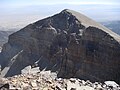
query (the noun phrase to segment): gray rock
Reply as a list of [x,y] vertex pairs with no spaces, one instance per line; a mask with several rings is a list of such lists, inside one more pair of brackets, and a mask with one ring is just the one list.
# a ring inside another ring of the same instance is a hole
[[104,82],[109,88],[114,89],[116,89],[117,90],[117,89],[119,86],[116,82],[112,81],[106,81]]
[[[95,83],[91,83],[91,86],[89,86],[88,82],[90,83],[91,81],[86,81],[75,78],[65,79],[61,78],[63,79],[56,79],[52,77],[51,78],[52,72],[48,71],[42,71],[42,73],[33,74],[31,73],[26,75],[24,74],[16,75],[12,77],[4,78],[0,78],[0,85],[1,89],[0,90],[115,90],[119,90],[120,87],[119,86],[115,87],[112,89],[109,87],[108,86],[108,85],[102,83],[96,83],[96,85],[98,86],[94,87],[94,85]],[[81,81],[86,83],[82,85],[81,86],[80,82]],[[75,82],[71,82],[71,80],[74,81],[75,79]],[[100,87],[103,86],[105,87]],[[106,83],[108,84],[108,82]],[[46,78],[47,77],[49,78]],[[113,86],[113,83],[112,84]],[[107,86],[104,86],[105,85]]]
[[21,69],[21,74],[38,74],[36,73],[40,72],[39,67],[30,68],[32,67],[30,66],[25,67],[22,71]]

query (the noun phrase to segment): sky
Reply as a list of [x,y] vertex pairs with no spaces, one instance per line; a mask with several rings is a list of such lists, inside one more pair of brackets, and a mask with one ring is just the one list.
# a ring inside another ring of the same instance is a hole
[[54,4],[118,4],[120,1],[118,0],[0,0],[1,4],[5,5],[5,4],[9,6],[12,6],[10,5],[15,6],[23,6],[26,5],[24,6],[29,5],[38,5],[43,4],[47,5]]
[[0,29],[3,28],[8,28],[6,29],[15,28],[21,28],[25,26],[30,23],[32,23],[36,21],[46,17],[49,16],[53,15],[57,13],[58,13],[64,9],[71,9],[79,12],[93,19],[98,22],[106,21],[119,20],[120,20],[120,0],[0,0]]

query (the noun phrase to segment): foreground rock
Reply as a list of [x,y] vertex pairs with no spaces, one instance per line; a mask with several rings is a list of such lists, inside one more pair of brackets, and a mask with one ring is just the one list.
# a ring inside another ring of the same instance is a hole
[[25,67],[22,71],[21,69],[21,74],[38,74],[36,73],[40,72],[39,67],[35,67],[33,68],[30,66]]
[[9,90],[119,90],[120,88],[119,86],[115,87],[114,88],[109,86],[109,85],[102,83],[104,84],[97,82],[93,83],[87,80],[87,81],[82,80],[74,78],[67,79],[57,78],[56,74],[50,71],[41,71],[40,73],[34,74],[22,74],[11,77],[5,78],[1,78],[0,81],[1,87],[0,85],[1,89],[0,90],[6,90],[4,89]]
[[[9,36],[8,44],[7,42],[3,47],[0,57],[0,63],[3,71],[7,71],[2,73],[2,76],[7,76],[5,77],[12,76],[18,74],[20,74],[22,69],[29,65],[34,66],[38,65],[37,66],[41,69],[40,70],[46,69],[44,70],[50,70],[56,72],[58,77],[70,78],[71,77],[81,78],[85,80],[98,81],[112,80],[118,82],[116,83],[120,83],[120,36],[111,31],[105,27],[99,24],[85,16],[81,14],[71,10],[64,10],[58,14],[55,15],[36,22],[25,27],[19,31]],[[6,69],[7,66],[7,70]]]

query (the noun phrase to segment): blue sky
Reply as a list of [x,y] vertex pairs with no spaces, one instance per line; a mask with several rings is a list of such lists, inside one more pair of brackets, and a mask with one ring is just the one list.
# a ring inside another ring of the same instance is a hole
[[42,18],[52,15],[59,12],[64,9],[70,9],[75,10],[86,15],[91,18],[99,22],[100,21],[120,20],[120,0],[0,0],[0,27],[10,28],[13,27],[22,27],[28,24],[36,21],[41,19]]

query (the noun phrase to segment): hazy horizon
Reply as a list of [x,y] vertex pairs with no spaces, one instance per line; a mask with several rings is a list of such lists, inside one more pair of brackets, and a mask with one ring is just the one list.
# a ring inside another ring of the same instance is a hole
[[25,26],[30,23],[32,23],[43,18],[54,15],[55,14],[60,12],[61,10],[66,9],[71,9],[81,13],[89,17],[98,22],[109,21],[120,20],[120,9],[119,5],[120,1],[118,0],[84,0],[84,2],[79,0],[74,1],[70,0],[60,0],[62,1],[50,0],[52,1],[46,0],[42,1],[38,0],[34,1],[35,0],[1,0],[0,3],[1,4],[0,7],[0,27],[7,28],[21,28]]

